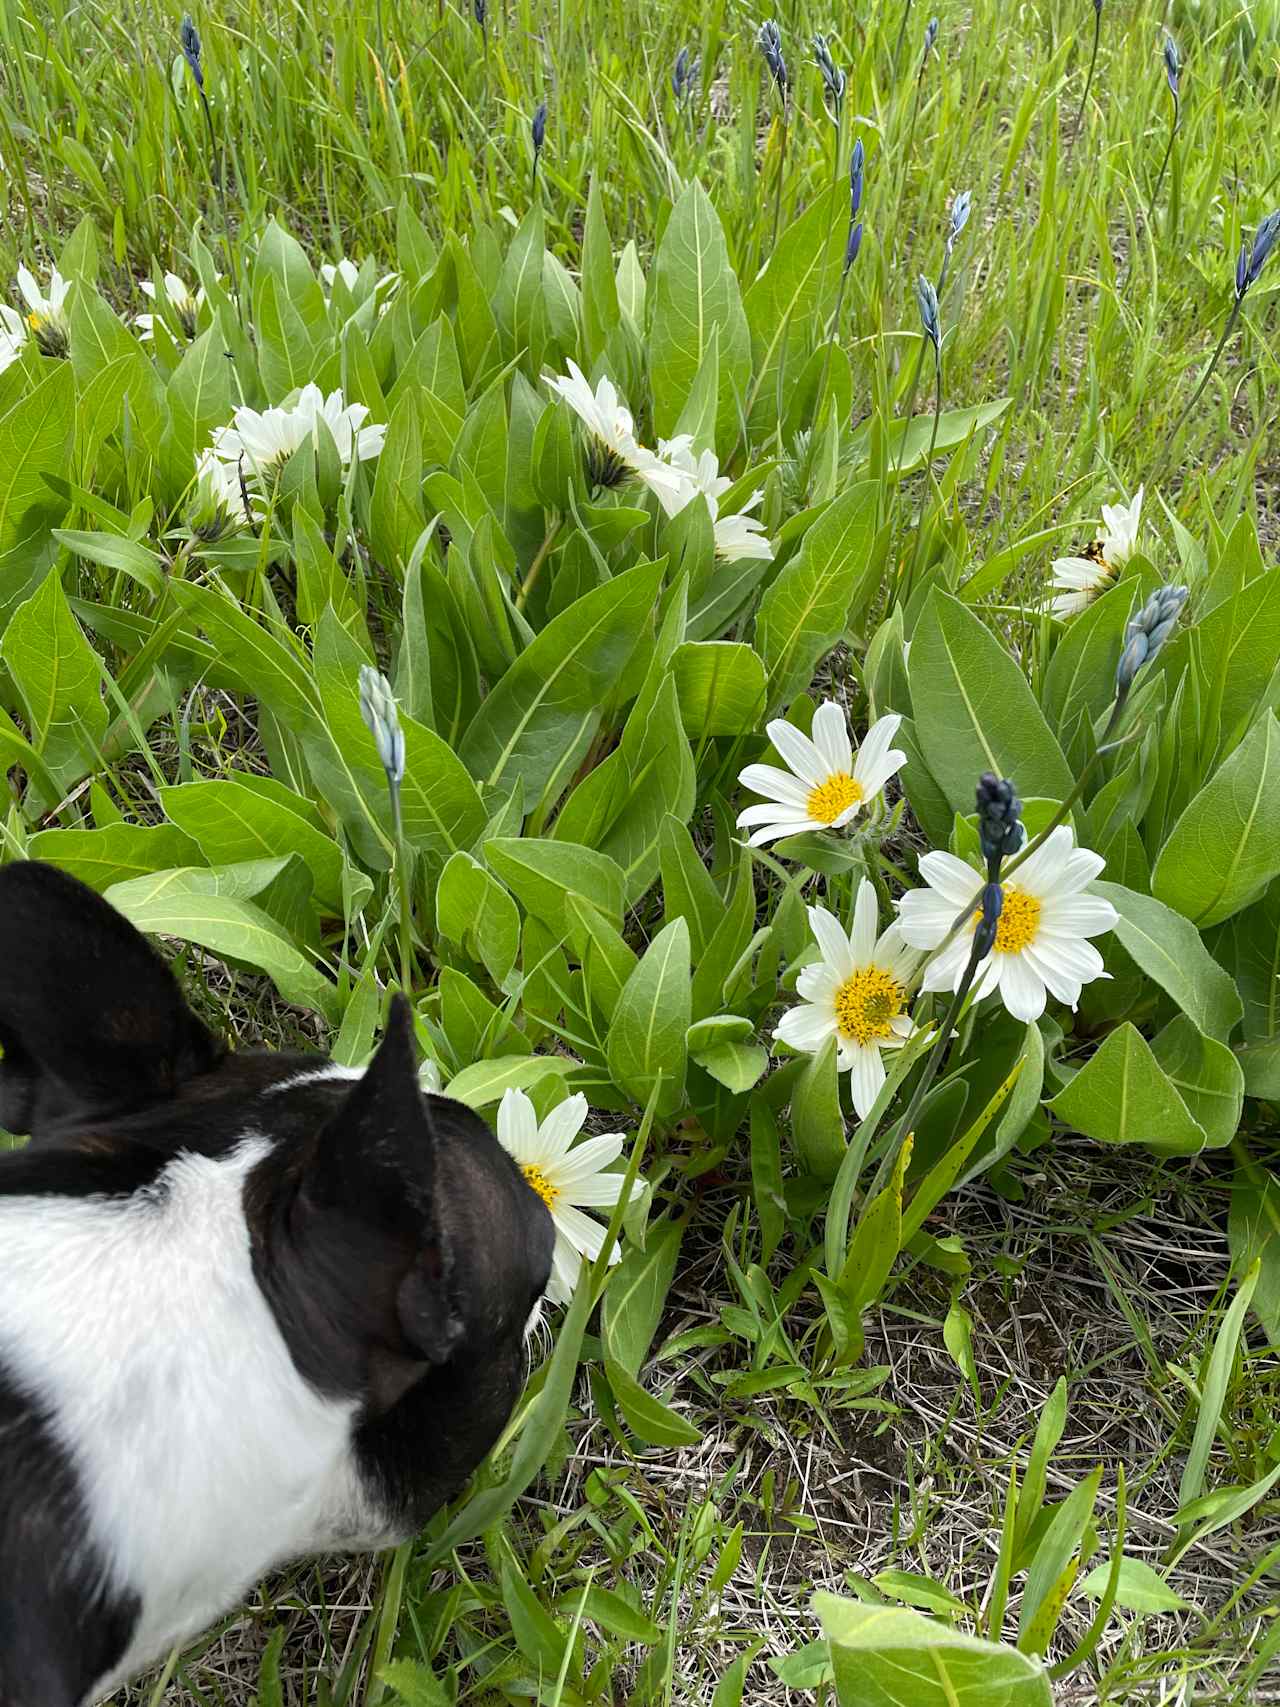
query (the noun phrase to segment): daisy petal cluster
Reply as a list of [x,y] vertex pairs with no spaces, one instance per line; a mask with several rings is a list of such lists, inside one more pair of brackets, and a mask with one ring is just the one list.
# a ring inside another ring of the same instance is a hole
[[[622,1174],[605,1170],[622,1153],[624,1135],[606,1134],[573,1144],[587,1117],[588,1105],[584,1095],[576,1094],[559,1103],[539,1124],[531,1098],[521,1089],[507,1089],[499,1106],[496,1129],[499,1141],[520,1167],[525,1179],[550,1210],[556,1231],[551,1276],[546,1295],[550,1303],[567,1304],[571,1298],[585,1257],[594,1261],[603,1247],[606,1230],[599,1222],[583,1212],[586,1208],[609,1211],[617,1204],[625,1181]],[[620,1252],[615,1242],[609,1258],[611,1264],[619,1260]]]
[[593,484],[610,487],[629,477],[637,478],[665,504],[679,491],[682,477],[668,464],[639,443],[635,435],[633,415],[621,400],[613,382],[606,376],[593,388],[576,363],[569,359],[567,376],[545,375],[547,385],[574,411],[589,434],[588,471]]
[[721,475],[714,451],[706,450],[696,457],[692,448],[692,436],[687,434],[670,441],[659,440],[659,456],[680,475],[680,484],[674,493],[659,492],[659,498],[668,516],[675,516],[700,496],[705,500],[712,520],[716,555],[723,561],[750,559],[770,561],[774,554],[772,544],[764,534],[763,524],[749,513],[761,500],[763,493],[757,490],[739,512],[720,515],[719,500],[734,482]]
[[852,928],[847,932],[828,910],[820,906],[809,907],[810,928],[820,951],[820,960],[802,969],[796,985],[802,1003],[785,1014],[773,1036],[802,1053],[818,1053],[829,1037],[836,1037],[837,1070],[849,1072],[852,1102],[860,1119],[868,1114],[887,1076],[881,1053],[901,1048],[913,1032],[912,1022],[905,1011],[910,990],[918,972],[921,955],[908,946],[896,922],[879,935],[875,887],[864,877],[858,889]]
[[301,446],[310,440],[315,443],[318,423],[322,420],[333,440],[344,470],[354,461],[365,461],[377,456],[383,448],[385,425],[364,425],[370,411],[360,403],[345,404],[342,391],[337,388],[326,397],[314,383],[307,384],[290,405],[272,407],[260,412],[244,406],[236,410],[231,425],[217,429],[212,437],[212,454],[236,467],[243,456],[246,478],[267,479]]
[[1088,549],[1088,556],[1058,558],[1052,562],[1052,586],[1060,590],[1049,600],[1051,613],[1063,619],[1079,613],[1112,584],[1120,570],[1135,552],[1140,527],[1143,491],[1141,485],[1130,504],[1106,505],[1102,507],[1103,532]]
[[745,767],[738,778],[742,785],[766,799],[745,809],[737,819],[738,828],[752,828],[748,844],[755,846],[806,831],[842,828],[877,799],[887,782],[906,763],[907,754],[891,745],[903,718],[897,714],[886,715],[873,724],[855,755],[843,710],[835,701],[826,701],[815,710],[810,737],[783,720],[773,720],[766,726],[770,740],[788,769],[758,763]]
[[[330,262],[321,263],[319,270],[326,300],[326,306],[330,306],[335,283],[340,280],[350,295],[354,295],[359,279],[359,265],[347,256],[340,256],[336,263]],[[372,293],[375,297],[387,291],[398,282],[399,274],[393,272],[376,279]]]
[[28,309],[26,324],[42,353],[54,356],[66,355],[69,347],[69,331],[64,309],[71,284],[54,267],[50,272],[47,294],[41,290],[36,278],[23,264],[17,270],[17,285]]
[[6,304],[0,304],[0,373],[17,360],[27,341],[27,326],[22,316]]
[[195,488],[188,520],[197,536],[207,541],[212,541],[251,523],[254,518],[246,512],[239,465],[224,460],[207,448],[196,456]]
[[[1105,866],[1101,855],[1075,846],[1073,829],[1062,824],[1003,883],[1004,899],[992,950],[981,963],[973,986],[975,1000],[995,991],[1012,1016],[1029,1023],[1043,1014],[1049,994],[1075,1009],[1084,984],[1108,976],[1101,955],[1088,939],[1111,931],[1118,917],[1110,901],[1085,891]],[[901,935],[912,948],[934,950],[946,940],[960,911],[976,902],[986,878],[966,862],[944,851],[932,851],[920,857],[919,870],[927,888],[907,892],[898,903]],[[924,991],[956,990],[963,980],[977,918],[929,961],[923,972]]]
[[[166,272],[163,278],[165,300],[184,336],[189,339],[194,338],[198,324],[199,311],[205,301],[205,292],[202,286],[193,291],[177,274]],[[156,315],[150,311],[134,315],[134,323],[139,329],[139,336],[142,341],[153,340]],[[139,280],[140,291],[154,302],[158,301],[156,286],[151,279]]]

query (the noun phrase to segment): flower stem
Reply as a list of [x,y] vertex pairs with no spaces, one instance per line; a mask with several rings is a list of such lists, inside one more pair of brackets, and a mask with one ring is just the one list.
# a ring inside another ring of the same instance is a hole
[[1152,192],[1149,213],[1150,222],[1154,225],[1154,210],[1171,157],[1179,125],[1179,106],[1175,100],[1173,107],[1173,114],[1169,138],[1160,169]]
[[1172,450],[1177,438],[1197,404],[1215,370],[1226,344],[1234,329],[1241,309],[1243,298],[1236,295],[1231,311],[1214,352],[1201,377],[1191,398],[1180,414],[1173,429],[1166,438],[1166,459]]
[[896,81],[901,51],[904,43],[912,4],[912,0],[905,0],[900,27],[893,54],[892,65],[893,76]]
[[1100,0],[1095,0],[1095,23],[1091,56],[1084,90],[1073,130],[1067,146],[1065,165],[1069,167],[1076,140],[1080,130],[1092,85],[1099,48],[1102,16]]
[[780,226],[780,218],[783,180],[785,168],[788,128],[788,118],[787,97],[784,91],[782,98],[781,135],[778,168],[775,183],[775,191],[771,251],[776,250]]
[[563,518],[557,516],[552,522],[543,540],[517,593],[515,607],[518,612],[523,610],[563,525]]
[[399,897],[399,909],[398,926],[401,987],[407,999],[412,999],[412,967],[413,963],[412,942],[413,930],[408,851],[403,832],[400,789],[398,784],[391,784],[390,789],[393,819],[395,849],[394,853]]
[[935,346],[935,406],[925,467],[925,490],[901,601],[904,608],[909,601],[924,527],[924,506],[929,494],[931,467],[935,449],[942,404],[943,389],[941,346]]
[[225,187],[227,160],[227,149],[223,147],[221,172],[217,166],[218,149],[209,100],[202,83],[197,85],[205,118],[210,148],[209,170],[210,178],[218,198],[222,215],[223,237],[238,320],[243,330],[244,318],[230,227]]

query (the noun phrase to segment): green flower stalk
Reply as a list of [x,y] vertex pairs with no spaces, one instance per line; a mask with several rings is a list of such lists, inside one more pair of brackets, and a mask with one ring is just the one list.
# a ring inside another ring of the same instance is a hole
[[1163,50],[1167,82],[1172,102],[1172,116],[1168,143],[1151,197],[1152,209],[1158,199],[1165,174],[1171,159],[1180,123],[1180,82],[1181,62],[1179,52],[1174,38],[1166,33]]
[[1102,17],[1103,0],[1093,0],[1093,4],[1095,17],[1092,48],[1085,86],[1080,105],[1066,151],[1066,164],[1069,165],[1087,106],[1096,67],[1099,49]]
[[785,173],[789,108],[788,101],[790,78],[782,47],[781,33],[775,20],[767,20],[761,27],[757,41],[779,96],[781,115],[781,138],[775,190],[772,238],[772,246],[776,247],[779,234],[782,186]]
[[401,807],[401,786],[405,772],[405,744],[394,693],[385,675],[365,664],[359,671],[359,696],[361,715],[373,738],[387,781],[391,803],[395,843],[395,861],[399,898],[399,936],[401,985],[406,996],[410,996],[412,984],[412,914],[409,873],[410,857],[404,838]]
[[197,29],[190,15],[184,15],[180,29],[181,51],[194,80],[202,105],[209,142],[209,176],[219,202],[222,218],[224,246],[227,254],[228,268],[238,319],[243,327],[243,315],[235,257],[231,234],[225,184],[227,165],[227,149],[223,146],[221,170],[217,166],[218,148],[210,105],[205,87],[202,59],[202,43]]

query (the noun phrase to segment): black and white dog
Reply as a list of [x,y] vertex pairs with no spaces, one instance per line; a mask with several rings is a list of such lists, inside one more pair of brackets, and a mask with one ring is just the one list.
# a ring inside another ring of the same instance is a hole
[[95,1700],[225,1612],[270,1567],[309,1552],[379,1548],[410,1536],[465,1483],[507,1421],[523,1380],[523,1330],[549,1279],[552,1219],[483,1122],[462,1105],[419,1092],[408,1004],[396,1001],[378,1054],[362,1075],[315,1056],[227,1052],[189,1010],[170,971],[141,935],[101,897],[51,866],[22,861],[0,870],[0,1124],[32,1142],[0,1159],[0,1707],[72,1707]]

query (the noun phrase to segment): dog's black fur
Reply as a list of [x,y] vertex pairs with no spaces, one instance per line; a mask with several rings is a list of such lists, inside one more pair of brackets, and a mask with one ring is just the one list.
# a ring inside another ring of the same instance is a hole
[[[324,1057],[227,1051],[189,1010],[167,966],[133,927],[94,892],[50,866],[23,861],[0,872],[0,1125],[32,1137],[27,1148],[0,1157],[0,1198],[29,1200],[34,1214],[47,1198],[117,1197],[164,1190],[164,1169],[181,1153],[221,1157],[255,1131],[270,1140],[271,1151],[248,1176],[243,1205],[255,1276],[298,1372],[318,1393],[359,1403],[352,1446],[364,1479],[407,1534],[459,1491],[509,1417],[523,1376],[523,1325],[548,1282],[553,1236],[550,1216],[481,1120],[465,1107],[417,1088],[409,1006],[397,999],[379,1052],[362,1079],[288,1082],[325,1065]],[[126,1654],[141,1611],[137,1593],[86,1546],[84,1496],[77,1479],[73,1442],[63,1444],[54,1418],[14,1380],[0,1343],[0,1707],[74,1707]]]

